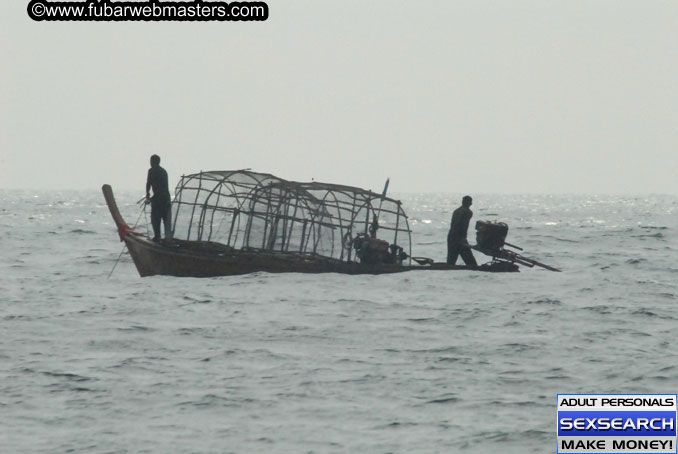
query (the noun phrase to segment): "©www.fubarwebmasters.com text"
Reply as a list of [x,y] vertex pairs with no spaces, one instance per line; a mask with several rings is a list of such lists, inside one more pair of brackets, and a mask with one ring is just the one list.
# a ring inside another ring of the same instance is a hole
[[155,0],[131,2],[115,2],[108,0],[90,0],[79,2],[67,2],[43,0],[32,0],[27,7],[28,14],[34,21],[264,21],[268,19],[269,12],[267,3],[258,1],[246,2],[204,2],[200,0],[180,2]]

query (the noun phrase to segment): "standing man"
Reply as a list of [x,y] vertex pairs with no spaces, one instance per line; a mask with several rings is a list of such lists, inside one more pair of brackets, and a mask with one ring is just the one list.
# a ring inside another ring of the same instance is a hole
[[[160,225],[162,220],[164,226],[166,239],[172,239],[171,224],[171,199],[168,184],[168,176],[166,171],[160,165],[160,156],[153,154],[150,159],[150,163],[151,167],[148,172],[146,187],[146,203],[151,203],[151,221],[154,233],[153,241],[160,241],[161,235],[161,230]],[[153,197],[149,196],[151,187],[153,191]]]
[[448,247],[447,264],[455,265],[460,254],[465,264],[470,268],[477,268],[477,263],[472,253],[467,240],[467,234],[469,223],[474,213],[470,209],[472,202],[472,198],[467,195],[462,198],[462,206],[456,209],[453,213],[451,220],[451,225],[447,239]]

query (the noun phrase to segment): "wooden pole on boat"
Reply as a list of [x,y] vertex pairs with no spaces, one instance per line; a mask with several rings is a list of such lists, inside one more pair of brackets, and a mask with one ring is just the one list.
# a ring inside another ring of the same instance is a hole
[[389,184],[390,180],[390,178],[387,178],[382,194],[380,202],[379,210],[379,214],[381,212],[383,201],[385,200]]
[[[372,225],[375,227],[374,233],[376,236],[376,231],[378,228],[378,222],[380,214],[382,209],[383,201],[385,200],[390,180],[390,178],[387,178],[382,194],[380,201],[380,204],[377,212],[373,214],[373,221]],[[369,228],[372,229],[372,227]]]

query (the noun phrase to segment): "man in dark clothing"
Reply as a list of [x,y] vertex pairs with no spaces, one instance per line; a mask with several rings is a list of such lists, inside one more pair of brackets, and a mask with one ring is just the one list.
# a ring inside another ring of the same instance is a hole
[[[171,239],[172,235],[171,228],[171,199],[168,184],[168,177],[167,173],[160,165],[160,157],[156,155],[152,155],[150,159],[151,167],[148,172],[146,187],[146,203],[151,203],[151,221],[154,233],[153,241],[159,241],[161,236],[161,230],[160,225],[162,220],[164,226],[166,239]],[[153,197],[149,196],[151,187],[153,191]]]
[[469,246],[467,239],[468,226],[473,214],[469,207],[472,205],[472,198],[468,195],[463,197],[462,202],[462,206],[456,209],[453,213],[451,221],[451,225],[447,240],[448,248],[447,263],[455,265],[460,254],[467,267],[476,268],[477,264]]

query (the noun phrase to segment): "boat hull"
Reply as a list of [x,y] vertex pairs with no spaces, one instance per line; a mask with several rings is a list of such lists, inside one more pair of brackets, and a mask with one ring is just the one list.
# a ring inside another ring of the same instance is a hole
[[124,240],[140,276],[164,275],[182,277],[209,277],[247,274],[257,272],[280,273],[327,273],[358,274],[387,274],[418,270],[468,270],[466,266],[449,265],[441,263],[435,263],[425,266],[413,266],[390,264],[369,265],[331,260],[319,257],[256,251],[237,251],[212,253],[196,251],[186,242],[176,241],[154,242],[144,236],[126,235]]

